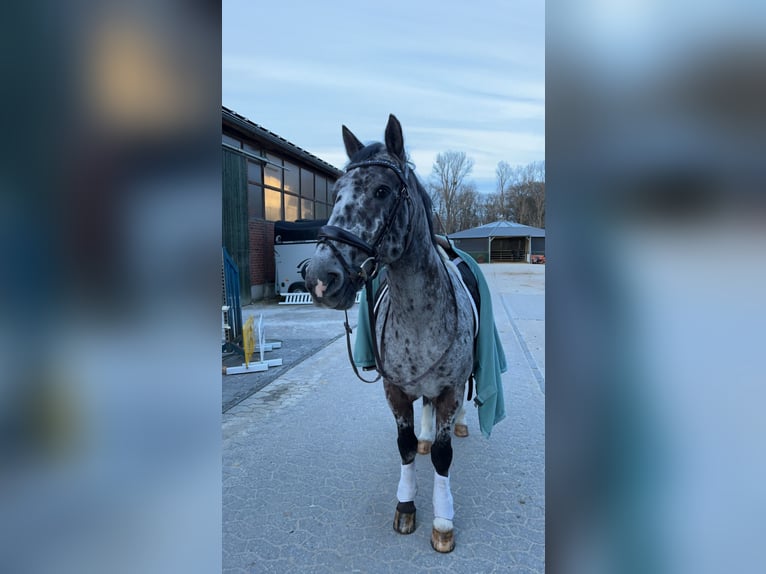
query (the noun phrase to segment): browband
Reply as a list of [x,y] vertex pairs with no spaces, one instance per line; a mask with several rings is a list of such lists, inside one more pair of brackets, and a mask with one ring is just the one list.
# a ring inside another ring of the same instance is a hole
[[405,162],[404,167],[404,171],[394,162],[383,159],[373,159],[349,164],[346,168],[346,172],[359,167],[376,166],[374,165],[387,167],[396,173],[405,189],[408,185],[407,177],[409,173],[409,167]]

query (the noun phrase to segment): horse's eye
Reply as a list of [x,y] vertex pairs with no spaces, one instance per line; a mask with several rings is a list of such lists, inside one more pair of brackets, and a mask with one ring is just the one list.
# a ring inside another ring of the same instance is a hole
[[376,198],[383,198],[387,196],[390,192],[391,191],[389,187],[385,186],[381,186],[376,189],[375,194]]

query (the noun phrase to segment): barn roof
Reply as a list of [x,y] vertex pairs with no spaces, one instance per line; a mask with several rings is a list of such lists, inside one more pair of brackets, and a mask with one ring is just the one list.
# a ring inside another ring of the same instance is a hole
[[523,225],[515,222],[500,220],[477,227],[450,234],[449,238],[454,239],[484,238],[493,237],[545,237],[545,229]]
[[301,160],[336,178],[342,175],[343,171],[267,129],[222,105],[223,121],[240,129],[252,137],[270,145],[270,147],[295,158]]

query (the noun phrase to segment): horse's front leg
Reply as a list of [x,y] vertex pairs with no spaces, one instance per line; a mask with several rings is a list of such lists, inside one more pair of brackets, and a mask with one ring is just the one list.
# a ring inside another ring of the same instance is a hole
[[431,457],[434,468],[434,478],[433,499],[434,517],[431,541],[432,547],[439,552],[451,552],[455,546],[453,526],[454,510],[453,499],[450,488],[449,469],[451,465],[453,453],[451,443],[452,428],[455,417],[462,405],[463,388],[447,388],[433,402],[436,414],[436,436],[431,451]]
[[404,534],[411,534],[416,529],[416,512],[414,501],[417,490],[415,467],[415,463],[418,441],[414,431],[413,397],[409,396],[400,389],[384,380],[384,387],[387,400],[396,421],[398,434],[397,442],[401,459],[400,477],[397,492],[398,503],[396,509],[393,527],[395,531]]
[[421,414],[421,419],[420,432],[418,436],[417,452],[420,454],[429,454],[435,437],[434,424],[434,411],[432,403],[427,397],[423,397],[423,404]]
[[462,404],[459,409],[455,417],[454,430],[454,436],[463,438],[469,436],[469,431],[467,425],[465,421],[465,406],[466,405]]
[[[435,437],[434,422],[434,408],[429,398],[423,397],[423,403],[421,419],[420,432],[418,435],[418,445],[417,450],[418,454],[429,454]],[[465,419],[465,405],[461,404],[455,416],[454,428],[454,435],[461,438],[469,436],[469,431]]]

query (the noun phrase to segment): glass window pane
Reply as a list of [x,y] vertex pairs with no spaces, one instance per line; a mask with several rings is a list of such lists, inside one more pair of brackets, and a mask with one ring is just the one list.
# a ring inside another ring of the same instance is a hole
[[264,166],[264,184],[281,189],[282,187],[282,183],[283,171],[281,167],[282,165],[282,159],[271,154],[266,154],[266,159],[278,165],[266,164]]
[[255,183],[261,184],[263,183],[262,172],[262,166],[259,162],[248,160],[248,181]]
[[264,218],[264,192],[261,186],[252,184],[248,184],[248,217]]
[[258,156],[261,156],[261,149],[245,142],[244,146],[244,150]]
[[299,167],[286,161],[284,163],[284,189],[293,193],[298,194],[300,181]]
[[241,148],[242,146],[240,140],[226,134],[222,134],[222,142],[237,148]]
[[278,188],[282,188],[282,169],[269,164],[265,164],[263,169],[264,177],[264,184],[270,186]]
[[320,201],[326,201],[326,190],[327,182],[325,178],[319,175],[315,175],[315,187],[316,199]]
[[332,184],[328,185],[327,194],[327,202],[329,206],[333,205],[335,201],[335,183],[333,182]]
[[318,219],[323,219],[327,218],[327,207],[325,204],[317,202],[316,205],[314,218]]
[[314,202],[310,200],[306,199],[301,199],[301,218],[306,219],[314,219]]
[[281,192],[269,189],[264,189],[265,211],[266,219],[270,221],[275,221],[283,219],[281,205],[281,198],[282,194]]
[[301,169],[301,196],[313,199],[314,197],[314,173],[307,170]]
[[294,221],[299,218],[298,207],[299,203],[299,198],[295,196],[284,194],[285,214],[284,220],[289,221]]

